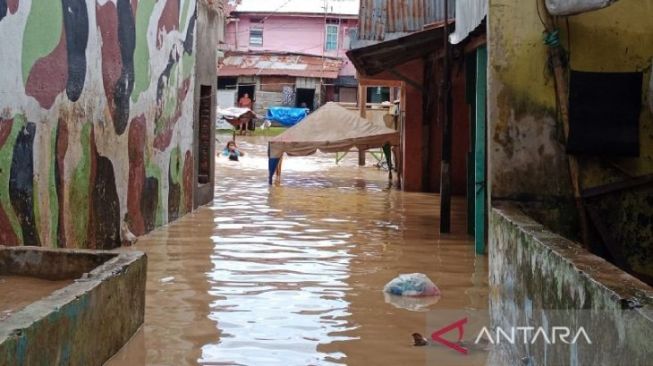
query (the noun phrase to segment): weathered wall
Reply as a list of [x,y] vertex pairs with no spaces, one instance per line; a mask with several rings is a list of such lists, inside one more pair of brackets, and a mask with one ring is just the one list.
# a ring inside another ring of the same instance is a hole
[[[185,204],[197,207],[212,201],[214,195],[215,141],[216,102],[217,80],[216,76],[217,52],[215,45],[222,40],[223,34],[220,28],[224,27],[223,16],[219,9],[222,0],[199,0],[196,12],[197,16],[196,27],[195,82],[194,103],[195,107],[192,115],[194,119],[192,131],[193,131],[194,155],[198,157],[194,162],[194,172],[192,180],[187,180],[184,170],[184,183],[190,188],[195,186],[193,197],[185,196]],[[210,99],[208,118],[204,123],[204,127],[200,127],[201,101],[206,102],[206,98]],[[201,163],[208,164],[209,181],[200,185],[197,175],[200,171],[199,167]],[[211,95],[201,96],[200,91],[202,86],[209,89]],[[205,161],[202,161],[200,150],[203,150]],[[175,206],[172,206],[171,214],[173,214]],[[210,146],[202,146],[209,142]],[[169,182],[173,183],[172,175]],[[190,134],[187,129],[183,132]],[[181,182],[178,178],[175,182]]]
[[[545,229],[514,206],[502,205],[492,210],[489,220],[489,258],[490,312],[493,326],[501,326],[505,329],[516,326],[551,327],[537,315],[540,310],[555,311],[568,315],[570,319],[594,318],[595,327],[599,332],[588,330],[594,344],[584,347],[580,345],[572,352],[564,354],[551,352],[542,343],[526,344],[519,342],[506,349],[499,364],[524,364],[519,360],[530,356],[532,365],[641,365],[651,363],[650,337],[653,331],[653,288],[634,278],[613,265],[581,249],[574,243]],[[552,319],[550,324],[572,326],[569,322],[554,323]]]
[[[571,192],[562,126],[558,123],[553,78],[547,70],[547,49],[543,42],[543,26],[539,19],[535,1],[491,0],[489,10],[489,22],[488,119],[490,126],[488,139],[490,159],[490,189],[492,198],[519,201],[535,217],[556,231],[576,238],[578,232]],[[584,158],[580,160],[582,188],[588,188],[628,179],[628,175],[637,176],[653,173],[653,123],[652,98],[648,91],[653,55],[653,0],[644,0],[636,3],[618,2],[605,9],[568,18],[569,29],[564,18],[559,22],[563,47],[570,52],[570,65],[573,70],[600,72],[644,71],[643,100],[640,121],[640,158]],[[653,206],[646,190],[631,192],[626,203],[629,208],[642,213],[641,222],[619,241],[631,268],[637,266],[647,275],[653,275]],[[614,207],[618,212],[626,209],[613,194],[600,198],[598,205]],[[632,218],[622,215],[613,222],[615,233],[632,226]],[[643,264],[640,258],[647,258]]]
[[193,199],[193,133],[197,8],[195,0],[169,1],[141,0],[14,0],[0,2],[0,63],[3,69],[0,78],[0,243],[11,245],[25,244],[58,247],[110,248],[119,245],[121,223],[138,236],[191,210]]

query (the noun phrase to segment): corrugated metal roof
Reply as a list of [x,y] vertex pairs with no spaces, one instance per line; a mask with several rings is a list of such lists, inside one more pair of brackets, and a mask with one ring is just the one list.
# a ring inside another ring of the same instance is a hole
[[325,3],[326,5],[326,13],[332,15],[358,15],[359,7],[359,0],[242,0],[236,6],[234,11],[242,13],[246,12],[251,13],[285,13],[314,14],[325,15]]
[[297,77],[304,77],[333,79],[337,78],[343,62],[340,58],[323,57],[319,56],[293,53],[267,52],[244,52],[233,53],[228,53],[218,66],[218,76],[283,75]]
[[[418,31],[423,30],[425,25],[442,21],[445,19],[444,14],[444,0],[361,0],[359,19],[358,39],[377,41],[385,40],[388,34],[405,34]],[[449,0],[449,19],[453,18],[455,13],[455,0]]]

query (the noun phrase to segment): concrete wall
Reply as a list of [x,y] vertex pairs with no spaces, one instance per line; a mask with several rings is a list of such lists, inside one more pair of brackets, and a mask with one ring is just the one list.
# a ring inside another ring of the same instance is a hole
[[[488,86],[488,119],[489,123],[488,150],[490,157],[489,179],[492,198],[519,201],[532,215],[552,229],[573,238],[578,237],[575,208],[571,199],[570,181],[563,141],[563,129],[557,118],[553,78],[547,70],[547,49],[543,42],[543,27],[538,15],[535,1],[492,0],[489,7],[488,42],[489,55]],[[580,160],[582,188],[586,189],[617,181],[627,180],[629,176],[640,176],[653,173],[653,109],[649,83],[653,54],[653,0],[644,0],[636,3],[619,1],[607,8],[589,13],[568,17],[569,30],[565,21],[560,22],[560,39],[565,49],[570,51],[570,65],[573,70],[600,72],[644,71],[643,99],[640,122],[640,158],[607,158],[587,157]],[[649,277],[653,274],[653,203],[649,190],[632,190],[625,195],[609,195],[590,203],[612,214],[610,233],[625,233],[614,239],[625,259],[625,265],[634,271]]]
[[[214,174],[215,160],[215,129],[217,98],[217,79],[216,75],[217,55],[216,45],[221,39],[220,27],[224,27],[222,14],[213,10],[219,0],[200,0],[197,7],[197,22],[196,57],[194,102],[195,106],[194,113],[193,132],[194,156],[198,157],[195,161],[193,180],[189,185],[195,185],[194,190],[193,206],[197,207],[212,201],[214,196],[214,188],[215,178]],[[209,116],[206,128],[200,128],[199,114],[200,99],[200,86],[211,88]],[[201,185],[197,176],[203,153],[208,166],[209,180]],[[208,141],[210,146],[201,147]],[[180,182],[180,174],[175,181]],[[171,176],[171,185],[175,178]],[[204,133],[204,139],[199,135]],[[183,132],[188,133],[188,129]],[[170,215],[175,214],[171,211]]]
[[[4,248],[0,246],[0,258],[4,258],[0,272],[8,271],[14,274],[35,276],[48,279],[53,278],[77,279],[74,283],[53,293],[49,296],[31,304],[2,321],[0,325],[0,365],[101,365],[121,348],[144,322],[147,257],[141,252],[118,253],[79,251],[47,251],[42,248]],[[81,272],[87,273],[80,277]]]
[[[11,245],[29,244],[56,247],[112,248],[119,245],[121,225],[139,235],[190,211],[193,205],[193,167],[195,159],[193,130],[195,103],[192,96],[197,84],[195,74],[209,75],[205,70],[196,70],[197,52],[197,25],[203,13],[194,0],[142,1],[113,0],[39,1],[0,1],[0,96],[0,243]],[[213,56],[208,62],[215,66],[215,51],[206,51]]]
[[[345,54],[349,47],[348,29],[357,29],[358,19],[342,19],[339,31],[338,49],[334,51],[324,51],[325,37],[325,22],[323,16],[268,16],[262,24],[263,30],[263,46],[249,45],[249,32],[251,24],[251,16],[246,14],[240,14],[238,24],[238,30],[236,30],[236,22],[228,22],[225,36],[227,45],[229,50],[245,51],[250,50],[259,50],[293,52],[340,57],[344,60],[340,75],[345,76],[352,76],[356,74],[355,69]],[[254,19],[261,19],[265,16],[258,16]]]
[[[514,206],[503,205],[491,211],[489,225],[489,260],[490,310],[492,325],[508,329],[515,326],[551,327],[538,314],[542,311],[555,311],[588,327],[584,320],[594,319],[587,329],[594,344],[587,347],[580,345],[566,353],[552,352],[541,343],[527,344],[520,342],[503,350],[501,357],[492,364],[527,364],[521,361],[525,357],[530,357],[533,365],[648,365],[652,356],[650,341],[653,328],[653,288],[634,278],[613,265],[581,249],[574,243],[546,229]],[[550,317],[551,324],[561,326],[574,326],[569,323],[554,323]]]

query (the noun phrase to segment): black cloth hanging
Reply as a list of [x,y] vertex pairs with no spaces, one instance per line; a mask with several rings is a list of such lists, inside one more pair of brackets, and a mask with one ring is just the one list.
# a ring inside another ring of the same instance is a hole
[[609,73],[571,71],[570,78],[569,107],[570,126],[566,149],[569,154],[578,155],[611,156],[639,156],[639,118],[641,110],[643,76],[641,72]]

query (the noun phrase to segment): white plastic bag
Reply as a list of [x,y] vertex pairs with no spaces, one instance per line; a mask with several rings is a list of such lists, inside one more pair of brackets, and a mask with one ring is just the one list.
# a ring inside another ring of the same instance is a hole
[[414,273],[410,274],[401,274],[385,285],[384,292],[394,295],[414,297],[427,296],[437,296],[441,293],[438,288],[425,274],[419,273]]
[[546,6],[548,11],[551,15],[558,16],[571,15],[585,12],[600,9],[609,6],[617,0],[546,0]]

